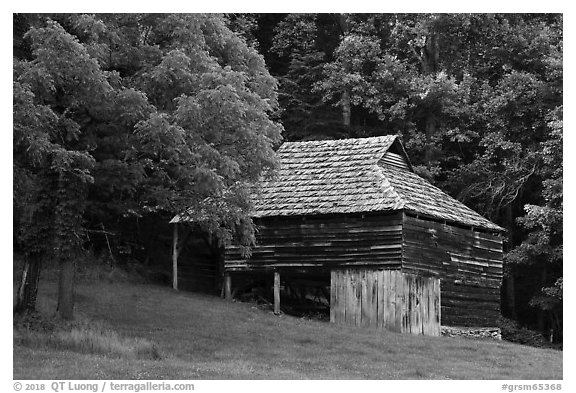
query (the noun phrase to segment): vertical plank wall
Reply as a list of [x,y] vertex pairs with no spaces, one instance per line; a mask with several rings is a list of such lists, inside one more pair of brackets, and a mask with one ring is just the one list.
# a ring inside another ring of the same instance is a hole
[[440,282],[438,278],[426,277],[405,273],[399,270],[353,269],[340,269],[331,271],[331,322],[355,326],[360,326],[380,328],[398,332],[439,336],[440,332]]

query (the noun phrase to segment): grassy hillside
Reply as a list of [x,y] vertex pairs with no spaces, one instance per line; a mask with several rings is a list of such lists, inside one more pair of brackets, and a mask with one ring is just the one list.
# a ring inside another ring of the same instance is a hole
[[[23,340],[27,329],[15,328],[14,351],[14,379],[320,379],[562,379],[562,352],[528,347],[504,342],[438,337],[421,337],[339,326],[324,322],[275,315],[250,304],[228,302],[212,296],[174,291],[168,288],[143,284],[113,283],[97,283],[77,286],[77,318],[81,326],[103,326],[107,332],[103,339],[115,341],[103,351],[86,350],[82,346],[54,344],[54,336],[49,340]],[[44,282],[41,287],[38,307],[44,315],[50,315],[55,310],[56,284]],[[143,344],[146,348],[153,346],[159,356],[135,355]],[[135,351],[121,349],[136,345]]]

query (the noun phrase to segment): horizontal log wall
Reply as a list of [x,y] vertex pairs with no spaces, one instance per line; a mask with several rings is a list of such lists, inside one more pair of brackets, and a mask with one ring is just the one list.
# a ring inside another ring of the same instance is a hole
[[500,289],[502,278],[502,237],[470,228],[462,228],[451,225],[405,215],[404,224],[403,271],[413,273],[441,277],[442,305],[442,324],[448,326],[495,326],[500,313]]
[[351,269],[333,270],[331,274],[331,313],[330,318],[331,322],[348,325],[380,328],[403,333],[430,335],[436,336],[440,335],[440,284],[438,278],[420,276],[406,273],[396,270],[378,270],[367,268],[365,269]]
[[291,270],[295,268],[312,269],[320,268],[328,271],[335,267],[350,266],[362,266],[385,267],[389,269],[401,269],[402,237],[402,213],[387,215],[339,215],[303,217],[283,217],[277,220],[269,218],[257,221],[257,243],[252,252],[251,258],[246,259],[241,256],[237,247],[227,247],[225,257],[225,270],[230,271],[271,270],[277,268]]

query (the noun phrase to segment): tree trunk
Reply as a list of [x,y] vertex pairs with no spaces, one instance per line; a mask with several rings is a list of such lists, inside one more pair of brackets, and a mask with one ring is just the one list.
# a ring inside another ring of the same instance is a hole
[[[438,37],[433,33],[431,33],[426,37],[425,46],[421,48],[421,56],[420,56],[423,75],[434,75],[438,72],[439,66],[439,48]],[[432,155],[433,151],[432,146],[432,138],[436,132],[436,114],[434,113],[434,109],[429,109],[426,117],[425,134],[426,141],[425,150],[425,162],[427,167],[430,168],[430,164],[432,160]]]
[[26,253],[20,286],[17,295],[17,301],[14,310],[15,313],[21,313],[35,310],[39,280],[41,269],[42,255],[39,253],[32,253],[27,255]]
[[69,320],[73,318],[74,298],[74,287],[75,263],[73,259],[69,258],[64,258],[60,260],[59,285],[58,301],[57,310],[58,314],[62,319]]
[[[537,314],[537,318],[538,328],[545,336],[547,334],[546,323],[547,311],[542,309],[543,308],[538,308]],[[541,274],[540,288],[543,288],[547,286],[547,271],[546,266],[544,263],[543,268]]]
[[432,160],[432,155],[433,151],[432,146],[432,138],[436,131],[436,119],[434,113],[429,112],[426,119],[425,138],[426,136],[425,155],[425,162],[428,168],[430,168],[430,164]]
[[435,34],[431,34],[426,37],[425,46],[421,50],[421,59],[422,71],[426,74],[432,74],[438,72],[439,66],[439,47],[438,38]]
[[[342,107],[343,125],[347,128],[349,128],[351,123],[351,106],[350,89],[346,86],[342,92],[342,97],[341,101]],[[349,29],[348,22],[348,18],[347,14],[338,14],[338,22],[342,32],[342,40],[348,35]],[[345,73],[349,73],[351,66],[347,61],[343,63]]]
[[342,107],[343,121],[343,125],[348,128],[350,127],[351,121],[351,107],[350,94],[348,89],[343,90],[342,101]]
[[509,317],[515,320],[517,316],[516,315],[516,311],[515,302],[516,304],[515,295],[515,283],[514,279],[513,272],[510,272],[510,275],[506,279],[506,303]]

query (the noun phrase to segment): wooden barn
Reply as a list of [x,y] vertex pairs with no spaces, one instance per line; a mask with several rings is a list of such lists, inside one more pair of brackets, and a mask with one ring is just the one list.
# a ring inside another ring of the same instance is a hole
[[[284,143],[279,149],[280,167],[276,177],[263,182],[261,192],[255,196],[254,220],[257,225],[257,244],[249,258],[243,258],[238,247],[228,247],[216,263],[215,275],[223,275],[225,292],[229,298],[237,286],[255,277],[264,277],[273,285],[276,312],[280,306],[282,289],[293,280],[316,280],[329,286],[330,316],[331,322],[386,328],[394,331],[433,335],[440,334],[440,325],[470,327],[494,327],[500,312],[500,290],[502,275],[503,229],[472,210],[415,174],[400,140],[395,135],[368,138]],[[175,278],[178,267],[178,242],[174,243]]]

